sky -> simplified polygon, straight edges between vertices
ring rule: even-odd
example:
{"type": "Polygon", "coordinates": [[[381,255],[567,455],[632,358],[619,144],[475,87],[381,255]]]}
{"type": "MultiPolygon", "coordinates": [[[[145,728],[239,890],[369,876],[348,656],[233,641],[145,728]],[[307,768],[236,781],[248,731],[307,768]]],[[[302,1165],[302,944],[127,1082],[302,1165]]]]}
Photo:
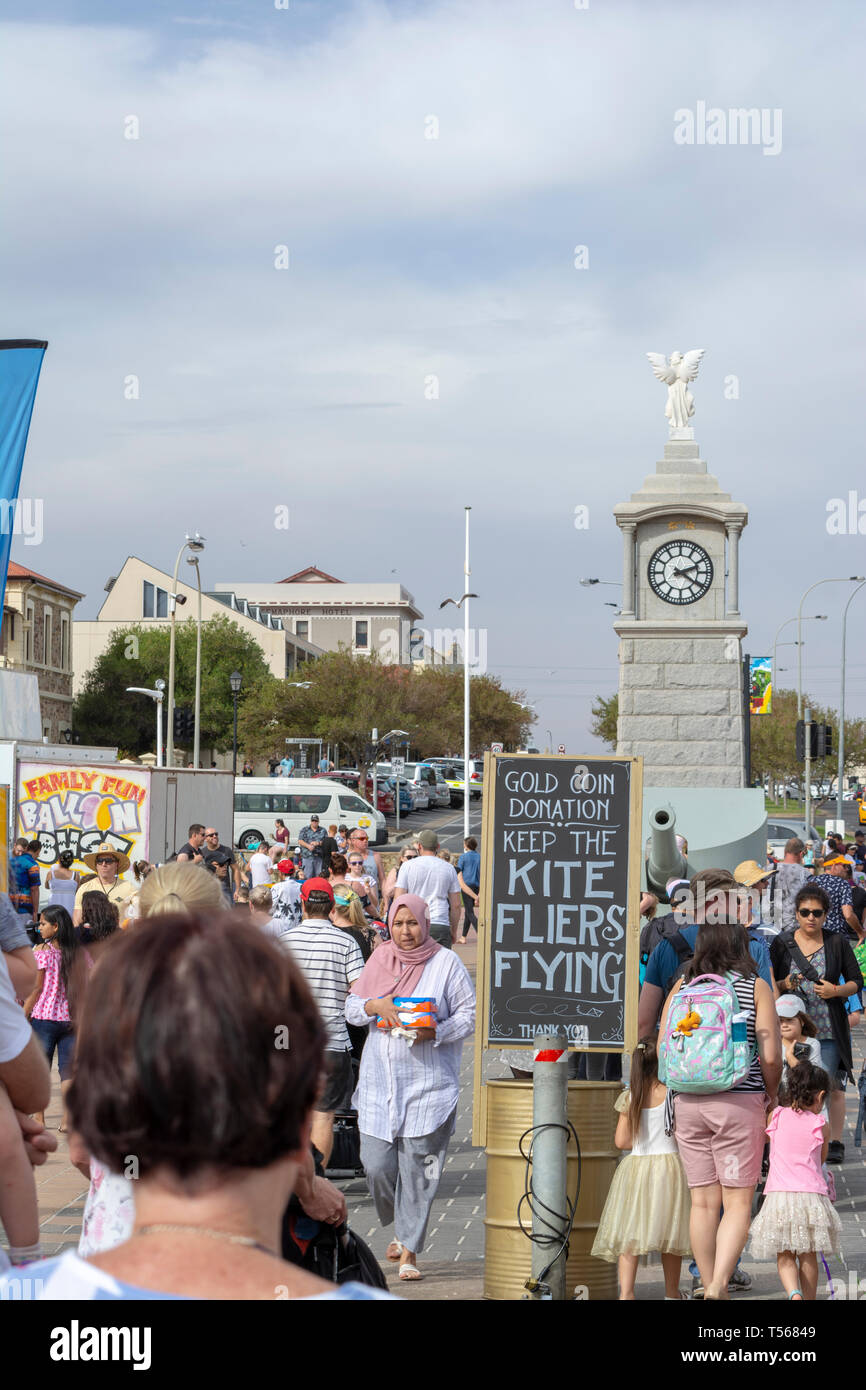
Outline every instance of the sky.
{"type": "MultiPolygon", "coordinates": [[[[739,550],[747,651],[764,655],[811,581],[866,573],[866,538],[828,532],[828,506],[853,492],[864,501],[862,76],[866,11],[855,3],[624,4],[623,0],[434,0],[421,4],[239,0],[118,6],[114,0],[39,0],[3,0],[0,10],[2,337],[48,338],[20,493],[45,500],[42,544],[13,546],[13,558],[85,594],[76,616],[93,617],[128,553],[170,570],[187,530],[207,537],[202,583],[278,580],[311,564],[350,582],[401,581],[436,628],[440,599],[462,592],[464,506],[472,506],[472,624],[482,629],[489,670],[536,707],[535,745],[601,752],[589,733],[591,699],[617,689],[616,587],[580,587],[580,577],[621,578],[621,542],[611,514],[653,472],[666,438],[665,395],[644,354],[704,347],[693,425],[710,470],[751,515],[739,550]],[[679,112],[699,109],[765,111],[766,134],[752,143],[678,143],[679,112]],[[588,507],[588,528],[575,528],[576,507],[588,507]],[[274,524],[288,505],[289,529],[274,524]]],[[[829,616],[806,626],[805,686],[820,703],[838,703],[841,610],[852,584],[823,586],[803,610],[829,616]]],[[[848,712],[866,716],[866,589],[849,610],[848,712]]],[[[795,684],[796,647],[780,645],[778,685],[795,684]]]]}

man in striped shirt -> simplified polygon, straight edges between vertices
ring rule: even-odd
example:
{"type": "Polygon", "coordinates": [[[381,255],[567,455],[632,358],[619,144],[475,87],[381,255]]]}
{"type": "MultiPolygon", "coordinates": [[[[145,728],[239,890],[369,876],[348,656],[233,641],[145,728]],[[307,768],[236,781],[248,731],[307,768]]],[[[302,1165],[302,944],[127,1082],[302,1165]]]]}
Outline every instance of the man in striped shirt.
{"type": "Polygon", "coordinates": [[[329,915],[334,906],[334,895],[330,884],[322,878],[308,878],[301,887],[301,894],[304,915],[300,923],[287,931],[281,941],[292,953],[304,974],[329,1034],[326,1052],[327,1075],[322,1092],[313,1113],[311,1141],[321,1153],[323,1167],[327,1167],[333,1145],[334,1112],[344,1104],[352,1082],[351,1045],[345,1019],[345,1002],[351,986],[360,974],[364,964],[360,949],[352,936],[330,922],[329,915]]]}

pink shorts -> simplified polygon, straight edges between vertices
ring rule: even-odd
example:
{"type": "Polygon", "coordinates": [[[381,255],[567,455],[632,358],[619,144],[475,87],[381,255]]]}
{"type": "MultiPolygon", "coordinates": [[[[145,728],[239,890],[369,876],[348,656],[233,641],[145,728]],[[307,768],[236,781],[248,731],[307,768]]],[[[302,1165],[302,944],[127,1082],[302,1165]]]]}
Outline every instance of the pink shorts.
{"type": "Polygon", "coordinates": [[[763,1092],[729,1091],[711,1095],[676,1095],[675,1100],[675,1137],[689,1188],[717,1184],[731,1188],[753,1187],[759,1179],[766,1134],[766,1097],[763,1092]]]}

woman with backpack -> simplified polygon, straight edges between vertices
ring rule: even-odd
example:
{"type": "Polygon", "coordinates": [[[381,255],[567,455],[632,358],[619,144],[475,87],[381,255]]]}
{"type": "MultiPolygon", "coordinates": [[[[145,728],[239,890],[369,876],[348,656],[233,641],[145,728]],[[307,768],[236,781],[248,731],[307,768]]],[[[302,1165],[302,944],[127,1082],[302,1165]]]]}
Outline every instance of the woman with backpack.
{"type": "Polygon", "coordinates": [[[744,927],[739,923],[737,896],[731,893],[728,914],[716,912],[698,928],[693,959],[665,1002],[659,1032],[660,1076],[677,1093],[674,1101],[675,1135],[692,1198],[690,1225],[691,1244],[707,1300],[727,1299],[729,1281],[748,1237],[754,1190],[761,1172],[767,1104],[775,1104],[782,1069],[780,1033],[772,989],[758,976],[744,927]]]}
{"type": "Polygon", "coordinates": [[[848,1078],[853,1081],[853,1063],[849,1020],[845,1002],[863,986],[863,978],[849,942],[843,933],[824,929],[831,900],[818,884],[805,884],[795,896],[794,910],[797,926],[793,932],[785,931],[774,938],[770,947],[774,973],[782,990],[789,994],[799,994],[805,1004],[806,1013],[815,1025],[824,1070],[828,1073],[831,1088],[828,1100],[830,1139],[827,1160],[828,1164],[842,1164],[845,1152],[842,1137],[845,1114],[844,1088],[848,1078]]]}

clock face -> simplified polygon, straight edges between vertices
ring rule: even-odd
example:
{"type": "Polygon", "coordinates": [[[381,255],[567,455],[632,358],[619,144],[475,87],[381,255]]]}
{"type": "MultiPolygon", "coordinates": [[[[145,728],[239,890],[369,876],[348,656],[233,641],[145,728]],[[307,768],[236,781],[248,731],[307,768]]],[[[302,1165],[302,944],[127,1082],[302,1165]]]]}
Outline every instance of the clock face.
{"type": "Polygon", "coordinates": [[[713,565],[709,554],[700,546],[687,540],[670,540],[657,549],[648,563],[648,580],[653,591],[665,602],[680,605],[693,603],[705,595],[713,581],[713,565]]]}

